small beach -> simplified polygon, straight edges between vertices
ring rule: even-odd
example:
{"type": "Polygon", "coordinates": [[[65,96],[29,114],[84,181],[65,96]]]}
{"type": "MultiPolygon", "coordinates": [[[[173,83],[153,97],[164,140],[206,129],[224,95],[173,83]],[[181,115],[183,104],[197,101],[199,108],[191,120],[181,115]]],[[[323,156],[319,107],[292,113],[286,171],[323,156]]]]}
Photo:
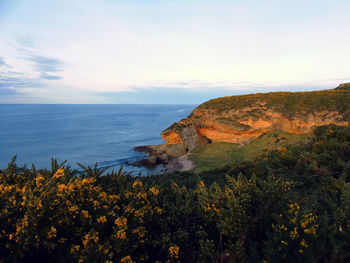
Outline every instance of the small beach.
{"type": "Polygon", "coordinates": [[[164,168],[165,168],[162,173],[172,173],[176,171],[189,171],[194,169],[195,167],[195,166],[192,161],[188,158],[190,154],[189,152],[188,154],[186,154],[177,158],[171,160],[166,164],[164,164],[164,168]]]}

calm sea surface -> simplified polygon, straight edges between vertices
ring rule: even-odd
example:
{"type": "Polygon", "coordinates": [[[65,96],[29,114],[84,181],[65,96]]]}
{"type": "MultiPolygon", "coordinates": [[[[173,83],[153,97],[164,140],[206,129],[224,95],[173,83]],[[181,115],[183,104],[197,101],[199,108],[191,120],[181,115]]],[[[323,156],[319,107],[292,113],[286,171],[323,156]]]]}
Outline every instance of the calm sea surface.
{"type": "Polygon", "coordinates": [[[157,173],[163,167],[159,166],[151,170],[137,167],[127,166],[125,162],[140,159],[144,154],[133,151],[133,147],[137,146],[163,143],[159,133],[174,122],[187,117],[195,107],[195,105],[0,105],[0,168],[4,168],[12,157],[17,153],[17,164],[30,166],[33,162],[37,168],[50,168],[50,157],[56,158],[60,161],[66,160],[74,168],[78,168],[76,162],[92,166],[97,162],[99,167],[109,166],[113,169],[117,170],[121,164],[125,170],[132,171],[136,175],[140,172],[144,174],[157,173]]]}

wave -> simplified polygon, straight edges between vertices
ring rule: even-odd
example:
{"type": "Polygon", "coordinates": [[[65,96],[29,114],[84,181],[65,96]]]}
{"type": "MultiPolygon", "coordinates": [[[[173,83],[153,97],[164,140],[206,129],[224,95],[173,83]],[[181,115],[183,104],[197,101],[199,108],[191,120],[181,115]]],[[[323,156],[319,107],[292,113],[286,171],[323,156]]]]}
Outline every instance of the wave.
{"type": "Polygon", "coordinates": [[[181,109],[174,112],[180,113],[181,112],[188,111],[188,109],[181,109]]]}

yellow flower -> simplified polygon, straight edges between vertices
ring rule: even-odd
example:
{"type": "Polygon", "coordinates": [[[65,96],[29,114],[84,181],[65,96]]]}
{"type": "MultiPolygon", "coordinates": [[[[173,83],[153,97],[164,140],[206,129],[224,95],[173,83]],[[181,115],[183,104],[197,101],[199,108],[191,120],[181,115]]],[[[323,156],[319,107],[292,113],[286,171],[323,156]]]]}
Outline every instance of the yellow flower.
{"type": "Polygon", "coordinates": [[[134,260],[133,262],[130,256],[125,256],[127,257],[122,258],[120,262],[123,263],[134,263],[134,260]]]}
{"type": "Polygon", "coordinates": [[[63,191],[67,188],[65,184],[60,184],[57,186],[58,190],[58,191],[62,192],[63,191]]]}
{"type": "Polygon", "coordinates": [[[104,192],[103,192],[99,194],[99,198],[104,201],[107,199],[107,194],[104,192]]]}
{"type": "Polygon", "coordinates": [[[50,230],[51,231],[49,231],[47,236],[49,237],[47,238],[52,238],[56,237],[57,232],[56,228],[52,226],[50,230]]]}
{"type": "Polygon", "coordinates": [[[300,245],[304,247],[308,247],[308,246],[304,239],[302,239],[302,242],[301,240],[300,245]]]}
{"type": "Polygon", "coordinates": [[[288,243],[287,242],[282,240],[281,243],[287,246],[288,246],[288,243]]]}
{"type": "Polygon", "coordinates": [[[339,226],[339,231],[342,232],[343,232],[343,230],[341,226],[339,226]]]}
{"type": "Polygon", "coordinates": [[[149,190],[153,195],[157,196],[159,194],[159,190],[155,187],[151,187],[149,190]]]}
{"type": "Polygon", "coordinates": [[[294,230],[290,232],[290,236],[293,240],[294,239],[298,236],[298,231],[296,227],[294,227],[294,230]]]}
{"type": "Polygon", "coordinates": [[[125,227],[127,223],[127,219],[124,217],[119,217],[115,220],[115,224],[119,227],[125,227]]]}
{"type": "Polygon", "coordinates": [[[68,208],[68,209],[70,212],[74,212],[78,210],[78,206],[77,205],[73,205],[73,206],[68,208]]]}
{"type": "Polygon", "coordinates": [[[99,223],[106,223],[107,221],[106,216],[102,216],[98,218],[97,221],[99,223]]]}
{"type": "Polygon", "coordinates": [[[125,209],[125,212],[130,214],[134,212],[135,209],[129,206],[128,205],[125,209]]]}
{"type": "Polygon", "coordinates": [[[72,255],[75,251],[79,251],[80,247],[80,245],[75,245],[71,247],[70,252],[72,255]]]}
{"type": "Polygon", "coordinates": [[[37,184],[35,185],[40,186],[42,182],[44,179],[44,178],[41,174],[37,174],[36,179],[35,177],[36,183],[37,184]]]}
{"type": "Polygon", "coordinates": [[[136,234],[141,238],[143,238],[145,235],[145,229],[141,227],[135,229],[131,232],[134,234],[136,234]]]}
{"type": "Polygon", "coordinates": [[[144,215],[144,211],[138,210],[136,210],[134,214],[135,214],[136,217],[141,217],[141,219],[144,215]]]}
{"type": "Polygon", "coordinates": [[[83,217],[86,218],[90,217],[89,216],[89,215],[88,211],[84,210],[81,211],[83,212],[81,212],[83,217]]]}
{"type": "Polygon", "coordinates": [[[64,176],[64,169],[63,168],[59,168],[53,176],[55,178],[65,177],[64,176]]]}
{"type": "Polygon", "coordinates": [[[99,237],[98,237],[97,233],[89,233],[87,234],[86,234],[83,241],[83,245],[86,247],[89,242],[91,241],[95,243],[97,243],[99,241],[99,237]]]}
{"type": "Polygon", "coordinates": [[[174,257],[177,258],[178,256],[179,251],[179,247],[176,245],[172,246],[169,248],[170,257],[174,257]]]}
{"type": "Polygon", "coordinates": [[[96,210],[100,205],[100,203],[98,201],[94,200],[93,202],[94,210],[96,210]]]}
{"type": "Polygon", "coordinates": [[[143,185],[141,181],[137,180],[136,179],[132,186],[134,188],[138,187],[142,187],[143,185]]]}
{"type": "Polygon", "coordinates": [[[126,239],[126,235],[125,231],[121,230],[120,229],[117,233],[117,238],[120,239],[126,239]]]}

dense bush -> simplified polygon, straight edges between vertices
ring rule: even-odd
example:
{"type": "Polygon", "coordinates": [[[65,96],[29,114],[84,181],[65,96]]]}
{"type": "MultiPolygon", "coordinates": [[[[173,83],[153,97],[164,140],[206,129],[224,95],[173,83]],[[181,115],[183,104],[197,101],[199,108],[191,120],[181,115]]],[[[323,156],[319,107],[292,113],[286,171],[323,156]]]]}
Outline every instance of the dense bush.
{"type": "Polygon", "coordinates": [[[51,170],[40,170],[17,167],[14,159],[0,174],[0,259],[5,262],[198,262],[349,262],[350,255],[350,129],[329,126],[317,128],[313,141],[303,146],[288,147],[264,153],[254,161],[240,163],[226,168],[197,175],[189,172],[145,177],[133,177],[121,170],[101,176],[103,171],[96,168],[84,167],[81,173],[53,160],[51,170]]]}

